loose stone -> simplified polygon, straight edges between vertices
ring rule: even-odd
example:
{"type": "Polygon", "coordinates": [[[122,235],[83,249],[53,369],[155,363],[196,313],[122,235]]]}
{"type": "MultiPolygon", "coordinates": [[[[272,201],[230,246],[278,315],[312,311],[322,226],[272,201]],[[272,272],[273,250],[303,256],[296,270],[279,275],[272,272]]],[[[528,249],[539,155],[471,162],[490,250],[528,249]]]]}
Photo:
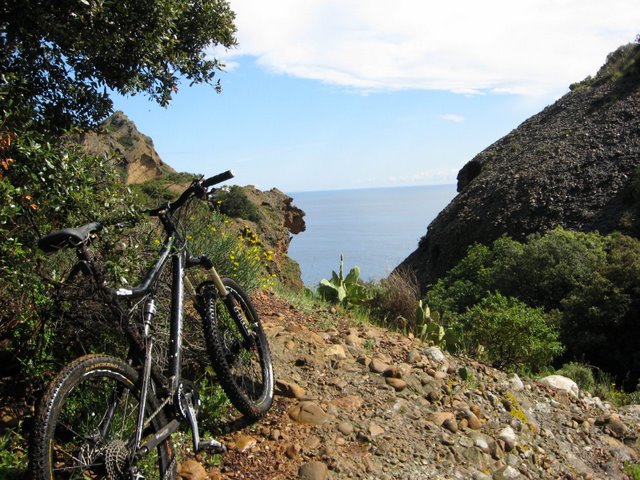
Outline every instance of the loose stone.
{"type": "Polygon", "coordinates": [[[316,461],[312,461],[301,466],[299,472],[299,480],[323,480],[327,479],[328,475],[328,469],[327,465],[321,462],[316,461]]]}
{"type": "Polygon", "coordinates": [[[369,368],[372,372],[381,374],[382,373],[389,368],[389,365],[377,358],[373,358],[369,364],[369,368]]]}
{"type": "Polygon", "coordinates": [[[388,377],[387,379],[386,377],[386,383],[391,386],[394,390],[398,391],[402,391],[406,388],[407,384],[404,380],[397,378],[392,377],[388,377]]]}
{"type": "Polygon", "coordinates": [[[304,423],[314,425],[320,425],[324,423],[328,420],[327,416],[323,410],[316,404],[312,402],[303,402],[298,405],[293,406],[287,411],[290,418],[301,423],[304,423]]]}
{"type": "Polygon", "coordinates": [[[354,429],[353,425],[349,422],[347,421],[343,421],[338,424],[337,428],[343,435],[347,436],[353,433],[354,429]]]}

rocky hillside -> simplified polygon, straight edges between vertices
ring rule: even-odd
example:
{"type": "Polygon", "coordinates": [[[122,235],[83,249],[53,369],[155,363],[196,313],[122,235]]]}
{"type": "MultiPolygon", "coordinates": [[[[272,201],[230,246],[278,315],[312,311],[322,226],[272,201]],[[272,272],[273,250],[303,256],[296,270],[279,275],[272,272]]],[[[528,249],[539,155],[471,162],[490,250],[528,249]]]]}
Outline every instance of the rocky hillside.
{"type": "Polygon", "coordinates": [[[417,249],[402,263],[416,272],[423,289],[454,265],[466,252],[469,245],[476,242],[489,243],[505,233],[519,240],[532,233],[544,232],[559,225],[572,230],[606,233],[616,230],[638,235],[638,216],[640,149],[640,44],[629,44],[612,53],[596,76],[571,86],[571,91],[469,161],[458,174],[458,195],[429,226],[417,249]]]}
{"type": "MultiPolygon", "coordinates": [[[[123,171],[127,184],[146,184],[150,191],[181,193],[191,180],[192,176],[179,174],[161,159],[155,150],[151,138],[139,132],[135,124],[122,112],[118,111],[105,120],[96,131],[85,134],[81,144],[89,152],[110,157],[123,171]]],[[[246,186],[242,188],[243,195],[257,208],[259,218],[251,220],[242,218],[233,219],[240,234],[246,226],[250,226],[251,230],[258,233],[265,249],[273,251],[273,261],[269,267],[282,283],[290,287],[299,288],[303,287],[299,265],[288,256],[288,247],[293,235],[305,231],[304,212],[293,204],[293,199],[275,188],[268,191],[262,191],[252,186],[246,186]]],[[[169,193],[169,199],[174,197],[169,193]]]]}
{"type": "Polygon", "coordinates": [[[509,375],[469,359],[450,356],[415,339],[349,319],[331,309],[311,314],[300,310],[270,292],[262,292],[254,299],[269,337],[277,381],[277,396],[272,411],[256,424],[231,423],[224,439],[231,448],[216,468],[200,458],[187,460],[181,465],[182,479],[299,479],[310,480],[339,479],[478,479],[627,479],[623,465],[639,461],[640,405],[618,409],[573,387],[567,389],[509,375]]]}
{"type": "Polygon", "coordinates": [[[162,161],[155,149],[151,138],[139,132],[134,123],[122,112],[117,111],[102,123],[97,130],[86,134],[82,140],[83,147],[91,153],[110,156],[124,170],[126,183],[139,183],[159,177],[174,170],[162,161]]]}
{"type": "Polygon", "coordinates": [[[239,218],[233,219],[240,233],[247,225],[254,231],[259,232],[261,240],[267,249],[273,251],[273,261],[270,267],[272,271],[284,285],[298,289],[303,288],[299,264],[288,256],[288,248],[293,235],[306,231],[306,225],[304,219],[305,213],[293,204],[293,199],[276,188],[266,191],[260,190],[251,185],[242,187],[242,192],[252,204],[256,206],[258,213],[258,218],[253,220],[239,218]]]}

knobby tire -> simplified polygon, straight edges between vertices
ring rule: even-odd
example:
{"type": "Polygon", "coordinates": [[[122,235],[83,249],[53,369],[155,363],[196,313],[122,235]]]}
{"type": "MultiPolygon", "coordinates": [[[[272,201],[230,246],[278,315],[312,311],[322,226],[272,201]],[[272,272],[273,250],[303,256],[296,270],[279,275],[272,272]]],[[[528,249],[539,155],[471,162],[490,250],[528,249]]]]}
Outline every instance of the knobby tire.
{"type": "Polygon", "coordinates": [[[271,408],[274,392],[274,378],[270,352],[267,339],[257,314],[249,298],[234,280],[227,278],[221,279],[234,303],[242,312],[247,327],[254,339],[248,343],[237,323],[234,312],[230,310],[224,300],[218,296],[213,283],[205,284],[200,296],[204,333],[208,351],[212,364],[222,387],[232,403],[241,413],[252,419],[259,419],[271,408]]]}
{"type": "MultiPolygon", "coordinates": [[[[128,462],[130,446],[134,437],[138,413],[138,402],[140,397],[139,376],[133,368],[117,358],[105,355],[88,355],[77,359],[65,367],[49,385],[37,410],[30,448],[30,463],[32,478],[36,480],[106,478],[132,478],[128,462]]],[[[170,438],[136,462],[134,467],[148,479],[174,479],[175,473],[174,452],[170,438]]],[[[155,433],[166,424],[165,416],[159,411],[144,432],[145,436],[155,433]]],[[[148,415],[157,410],[158,401],[149,392],[146,411],[148,415]]]]}

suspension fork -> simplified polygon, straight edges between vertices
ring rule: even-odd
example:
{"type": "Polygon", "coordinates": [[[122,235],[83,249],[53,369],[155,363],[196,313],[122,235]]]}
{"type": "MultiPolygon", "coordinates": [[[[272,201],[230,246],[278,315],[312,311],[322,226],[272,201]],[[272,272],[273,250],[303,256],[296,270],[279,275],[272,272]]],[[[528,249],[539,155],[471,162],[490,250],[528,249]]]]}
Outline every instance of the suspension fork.
{"type": "MultiPolygon", "coordinates": [[[[198,265],[202,266],[207,272],[209,277],[209,281],[215,286],[218,294],[223,300],[228,310],[231,314],[237,326],[240,330],[248,348],[252,347],[254,343],[254,338],[253,333],[250,329],[246,317],[234,296],[228,290],[213,265],[210,259],[205,255],[198,258],[189,258],[187,261],[187,266],[198,265]]],[[[196,291],[185,276],[185,286],[191,295],[196,296],[196,291]]]]}
{"type": "Polygon", "coordinates": [[[147,399],[151,376],[153,337],[151,334],[151,321],[156,312],[155,300],[151,297],[145,304],[144,308],[143,325],[144,330],[143,333],[145,348],[142,383],[139,404],[139,408],[135,438],[135,442],[133,452],[137,451],[141,444],[144,427],[147,399]]]}

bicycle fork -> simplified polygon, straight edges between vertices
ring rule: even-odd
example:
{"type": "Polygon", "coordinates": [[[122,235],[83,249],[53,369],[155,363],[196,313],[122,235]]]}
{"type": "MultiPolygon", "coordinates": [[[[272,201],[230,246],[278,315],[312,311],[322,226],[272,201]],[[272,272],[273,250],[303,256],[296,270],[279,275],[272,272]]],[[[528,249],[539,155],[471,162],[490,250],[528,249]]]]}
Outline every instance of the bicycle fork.
{"type": "MultiPolygon", "coordinates": [[[[245,341],[245,348],[251,348],[255,343],[253,333],[249,327],[248,322],[240,306],[235,298],[228,290],[207,255],[199,257],[189,258],[187,261],[187,267],[195,265],[200,265],[208,272],[209,280],[214,285],[218,296],[222,298],[228,310],[231,314],[245,341]]],[[[185,276],[185,286],[189,294],[195,299],[197,298],[197,291],[185,276]]]]}

